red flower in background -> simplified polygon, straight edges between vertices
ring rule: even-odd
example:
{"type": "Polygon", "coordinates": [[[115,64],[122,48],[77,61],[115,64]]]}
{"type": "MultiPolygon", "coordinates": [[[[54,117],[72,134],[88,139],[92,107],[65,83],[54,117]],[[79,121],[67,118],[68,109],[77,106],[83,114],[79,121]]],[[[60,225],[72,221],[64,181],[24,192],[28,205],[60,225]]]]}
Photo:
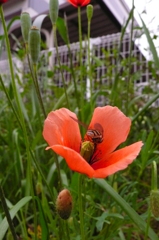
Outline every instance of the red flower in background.
{"type": "Polygon", "coordinates": [[[70,169],[86,175],[91,178],[104,178],[120,170],[124,169],[136,158],[140,151],[143,143],[140,141],[128,146],[118,150],[115,150],[118,146],[126,140],[130,130],[131,120],[122,113],[117,107],[106,106],[104,107],[97,107],[94,111],[93,116],[83,141],[81,141],[81,137],[79,129],[78,122],[76,115],[72,112],[66,108],[62,108],[58,110],[50,112],[45,120],[43,132],[43,136],[49,145],[47,149],[51,149],[50,148],[65,159],[70,169]]]}
{"type": "Polygon", "coordinates": [[[2,4],[8,1],[9,0],[0,0],[0,4],[2,4]]]}
{"type": "Polygon", "coordinates": [[[75,7],[82,7],[90,3],[90,0],[68,0],[68,2],[69,2],[75,7]]]}

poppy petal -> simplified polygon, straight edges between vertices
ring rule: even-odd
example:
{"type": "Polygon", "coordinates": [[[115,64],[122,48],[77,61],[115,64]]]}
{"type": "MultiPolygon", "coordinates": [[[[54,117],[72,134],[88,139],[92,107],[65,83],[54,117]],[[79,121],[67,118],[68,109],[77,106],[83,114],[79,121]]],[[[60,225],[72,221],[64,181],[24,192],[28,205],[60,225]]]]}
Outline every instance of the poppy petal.
{"type": "Polygon", "coordinates": [[[85,1],[81,1],[81,6],[84,6],[90,3],[90,0],[83,0],[85,1]]]}
{"type": "Polygon", "coordinates": [[[50,148],[55,151],[55,152],[63,157],[66,161],[70,169],[77,172],[84,174],[85,174],[89,177],[92,178],[94,174],[94,169],[84,160],[80,154],[73,150],[64,146],[58,145],[53,145],[55,146],[51,146],[50,148]]]}
{"type": "Polygon", "coordinates": [[[94,111],[93,116],[91,122],[89,126],[89,129],[94,129],[97,124],[100,125],[103,129],[103,142],[97,145],[97,149],[102,153],[102,157],[104,157],[104,159],[112,152],[122,143],[127,139],[128,134],[130,130],[131,122],[130,118],[126,117],[117,107],[106,106],[104,107],[97,107],[94,111]]]}
{"type": "Polygon", "coordinates": [[[78,152],[80,151],[81,138],[78,123],[70,117],[72,117],[75,119],[77,119],[76,115],[69,110],[65,108],[61,108],[61,109],[54,111],[50,112],[47,117],[44,123],[43,136],[46,141],[50,146],[57,145],[62,145],[73,149],[78,152]]]}
{"type": "Polygon", "coordinates": [[[92,167],[93,168],[95,169],[95,173],[93,177],[98,178],[104,178],[116,172],[124,169],[136,158],[140,151],[143,144],[141,141],[140,141],[133,144],[118,150],[112,153],[107,160],[98,162],[93,164],[92,167]]]}
{"type": "Polygon", "coordinates": [[[86,5],[91,1],[89,0],[68,0],[68,2],[69,2],[75,7],[79,7],[80,6],[81,7],[86,5]]]}

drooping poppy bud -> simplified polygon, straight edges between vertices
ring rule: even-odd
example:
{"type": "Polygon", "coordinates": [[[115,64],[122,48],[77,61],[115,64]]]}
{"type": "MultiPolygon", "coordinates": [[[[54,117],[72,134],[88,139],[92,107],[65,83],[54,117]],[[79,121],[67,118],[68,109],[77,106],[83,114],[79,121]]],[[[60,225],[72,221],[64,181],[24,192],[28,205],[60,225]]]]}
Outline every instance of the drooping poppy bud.
{"type": "Polygon", "coordinates": [[[41,38],[39,29],[37,27],[33,26],[30,31],[29,34],[29,48],[32,61],[35,64],[37,64],[39,58],[40,50],[40,44],[41,38]]]}
{"type": "Polygon", "coordinates": [[[159,218],[159,190],[151,190],[150,197],[150,204],[151,212],[153,213],[154,217],[159,218]]]}
{"type": "Polygon", "coordinates": [[[56,22],[58,17],[59,6],[59,4],[58,0],[50,0],[49,10],[50,16],[50,18],[53,26],[56,22]]]}
{"type": "Polygon", "coordinates": [[[56,202],[56,209],[59,215],[62,219],[67,220],[69,217],[71,213],[72,209],[72,197],[70,193],[67,189],[65,189],[61,191],[58,195],[56,202]]]}
{"type": "Polygon", "coordinates": [[[25,43],[28,43],[29,36],[29,32],[31,28],[31,18],[29,14],[30,13],[24,12],[21,14],[20,21],[21,19],[21,28],[23,39],[25,43]]]}
{"type": "Polygon", "coordinates": [[[93,5],[89,4],[88,6],[87,4],[87,15],[88,21],[91,21],[91,19],[93,15],[93,5]]]}

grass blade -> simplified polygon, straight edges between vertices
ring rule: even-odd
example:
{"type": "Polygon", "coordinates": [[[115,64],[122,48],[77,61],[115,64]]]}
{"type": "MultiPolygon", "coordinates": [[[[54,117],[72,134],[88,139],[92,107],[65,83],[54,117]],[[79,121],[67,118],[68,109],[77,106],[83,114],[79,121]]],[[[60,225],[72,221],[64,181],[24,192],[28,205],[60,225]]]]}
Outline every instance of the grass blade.
{"type": "MultiPolygon", "coordinates": [[[[108,193],[120,206],[127,214],[130,218],[139,228],[141,230],[145,233],[146,233],[147,229],[147,225],[143,219],[137,213],[120,195],[103,179],[95,179],[94,181],[108,193]]],[[[148,234],[151,240],[158,240],[158,237],[154,231],[149,227],[148,234]]]]}

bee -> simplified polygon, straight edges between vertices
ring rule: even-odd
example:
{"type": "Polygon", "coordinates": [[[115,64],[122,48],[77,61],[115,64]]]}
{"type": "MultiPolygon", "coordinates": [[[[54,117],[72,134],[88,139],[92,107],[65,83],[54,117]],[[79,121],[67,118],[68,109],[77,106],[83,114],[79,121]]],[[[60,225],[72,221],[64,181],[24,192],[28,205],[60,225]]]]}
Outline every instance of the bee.
{"type": "Polygon", "coordinates": [[[81,144],[81,149],[80,153],[84,158],[90,165],[96,162],[100,157],[100,151],[97,146],[101,143],[103,142],[103,133],[104,131],[102,127],[99,123],[95,123],[93,128],[91,129],[88,128],[88,126],[77,119],[71,117],[72,119],[87,129],[86,134],[85,133],[84,139],[81,144]]]}
{"type": "Polygon", "coordinates": [[[87,129],[87,131],[84,138],[84,141],[89,141],[96,145],[102,143],[103,141],[103,130],[102,126],[98,123],[96,123],[94,124],[94,128],[92,129],[88,129],[88,126],[77,119],[76,119],[72,117],[70,117],[85,128],[87,129]]]}
{"type": "Polygon", "coordinates": [[[94,129],[88,129],[85,136],[84,140],[88,140],[92,142],[96,145],[102,143],[103,141],[103,130],[102,126],[98,123],[96,123],[95,122],[94,129]]]}

